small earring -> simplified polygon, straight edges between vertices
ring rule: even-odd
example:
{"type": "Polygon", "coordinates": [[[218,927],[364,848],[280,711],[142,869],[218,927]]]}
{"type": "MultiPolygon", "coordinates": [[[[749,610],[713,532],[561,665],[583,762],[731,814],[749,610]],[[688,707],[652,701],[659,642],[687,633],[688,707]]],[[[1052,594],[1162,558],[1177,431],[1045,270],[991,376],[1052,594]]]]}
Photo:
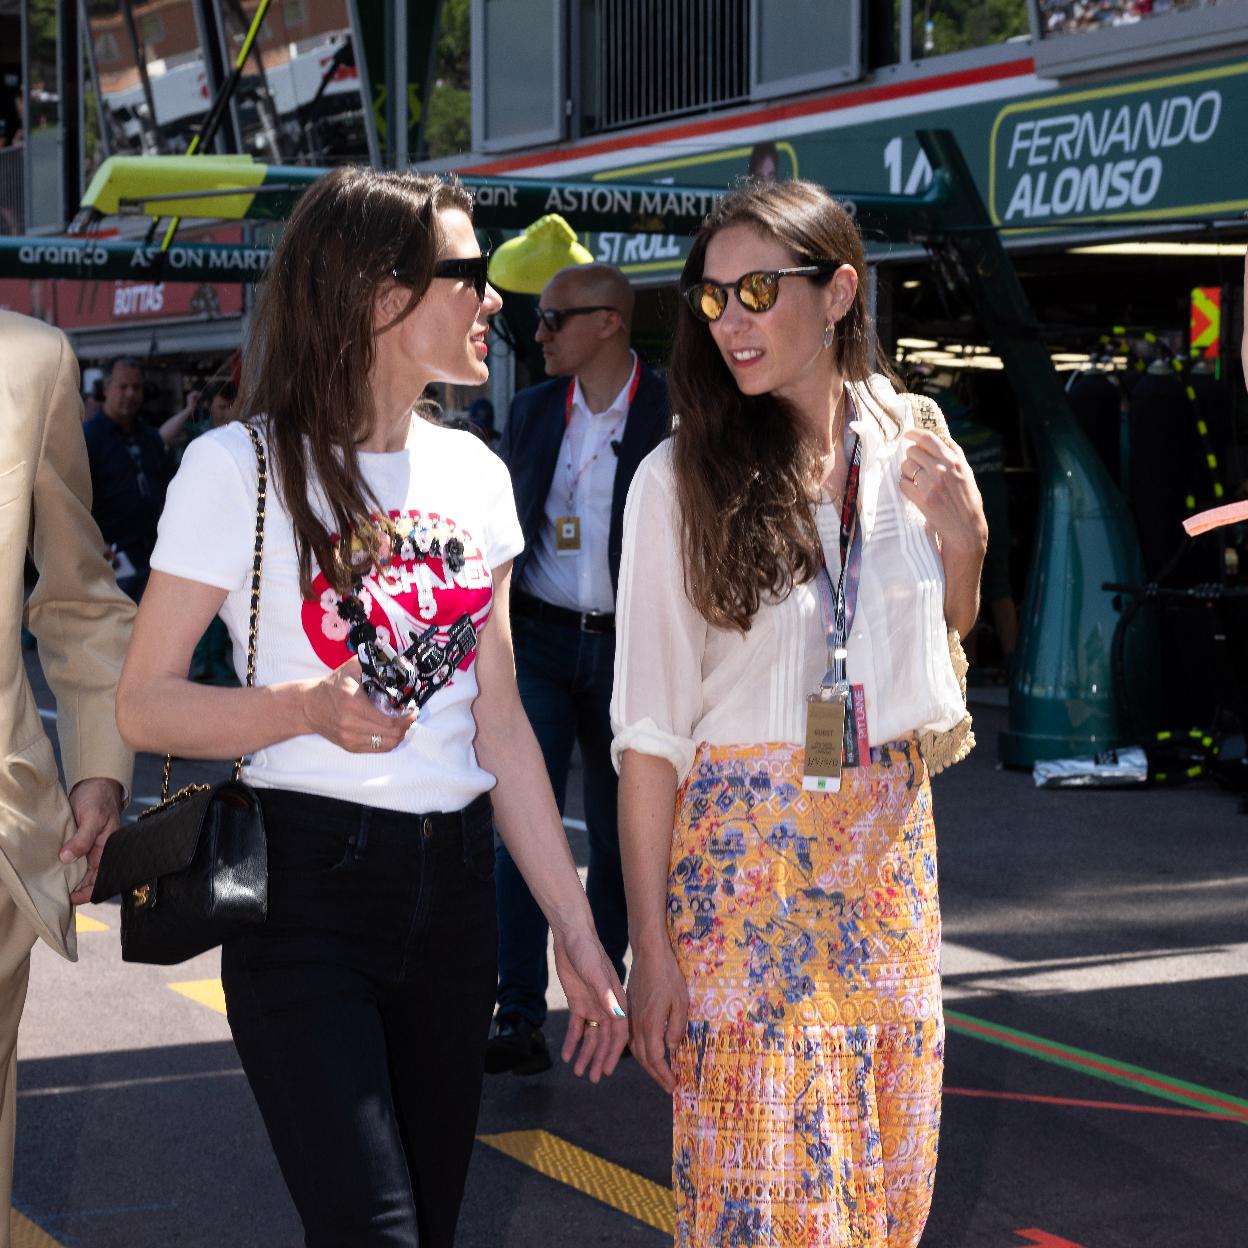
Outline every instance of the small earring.
{"type": "Polygon", "coordinates": [[[835,330],[835,322],[830,321],[826,324],[823,336],[823,346],[826,350],[833,345],[835,330]]]}

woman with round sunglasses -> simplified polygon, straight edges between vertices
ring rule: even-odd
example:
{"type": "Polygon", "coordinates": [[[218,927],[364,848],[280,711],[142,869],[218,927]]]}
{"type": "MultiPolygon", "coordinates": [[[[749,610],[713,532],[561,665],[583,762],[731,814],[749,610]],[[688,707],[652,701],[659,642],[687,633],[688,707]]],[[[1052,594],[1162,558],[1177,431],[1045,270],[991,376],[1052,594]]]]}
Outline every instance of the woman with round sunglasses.
{"type": "Polygon", "coordinates": [[[932,800],[918,734],[952,729],[965,713],[946,632],[973,626],[987,529],[971,471],[957,449],[922,429],[872,344],[861,241],[851,217],[816,185],[788,181],[732,191],[709,216],[686,260],[669,381],[676,432],[642,464],[628,497],[619,598],[613,749],[620,771],[621,839],[634,959],[629,979],[631,1051],[674,1100],[673,1180],[679,1248],[737,1243],[804,1248],[914,1248],[930,1207],[936,1155],[944,1040],[938,975],[939,923],[932,800]]]}
{"type": "Polygon", "coordinates": [[[496,976],[494,831],[496,825],[555,933],[555,957],[570,1009],[564,1057],[594,1081],[613,1070],[626,1040],[618,979],[598,942],[537,746],[517,694],[508,621],[509,569],[522,541],[505,466],[474,435],[441,427],[428,416],[420,397],[433,380],[476,386],[485,381],[489,318],[501,307],[473,232],[470,197],[459,185],[422,175],[336,169],[302,197],[272,258],[256,311],[240,408],[242,420],[192,442],[169,493],[142,615],[137,621],[118,696],[119,728],[135,748],[201,758],[250,756],[241,776],[259,793],[269,843],[268,921],[223,946],[222,979],[231,1030],[310,1248],[451,1246],[476,1125],[496,976]],[[220,611],[240,657],[247,654],[258,484],[266,487],[254,688],[207,688],[186,680],[191,651],[208,621],[220,611]],[[268,463],[261,477],[254,434],[268,463]]]}

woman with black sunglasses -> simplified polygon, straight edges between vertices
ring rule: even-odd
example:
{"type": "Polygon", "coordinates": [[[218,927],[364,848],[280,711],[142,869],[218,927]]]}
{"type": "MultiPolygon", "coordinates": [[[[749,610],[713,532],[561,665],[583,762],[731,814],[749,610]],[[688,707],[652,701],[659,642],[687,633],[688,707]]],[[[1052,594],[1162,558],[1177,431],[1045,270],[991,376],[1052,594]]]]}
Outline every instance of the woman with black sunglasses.
{"type": "Polygon", "coordinates": [[[303,196],[274,254],[257,307],[238,422],[193,441],[171,488],[117,702],[120,731],[135,748],[204,759],[250,755],[242,777],[259,791],[270,851],[268,922],[223,947],[222,976],[231,1030],[310,1246],[451,1246],[472,1147],[496,980],[494,831],[497,827],[551,925],[570,1018],[563,1056],[594,1081],[614,1068],[626,1039],[617,978],[597,939],[546,774],[516,689],[508,620],[509,568],[522,543],[506,467],[476,438],[428,420],[420,399],[429,382],[484,383],[489,319],[500,307],[473,232],[470,197],[457,185],[421,175],[337,169],[303,196]],[[254,434],[268,461],[254,688],[210,689],[185,679],[192,650],[208,621],[220,611],[240,660],[247,652],[259,472],[254,434]]]}
{"type": "Polygon", "coordinates": [[[964,635],[974,623],[986,527],[973,476],[957,447],[916,426],[919,414],[877,357],[866,305],[863,247],[851,217],[819,187],[794,182],[748,186],[724,197],[696,238],[685,266],[669,385],[679,422],[671,439],[643,462],[629,493],[619,591],[613,751],[620,769],[620,829],[634,959],[629,981],[632,1053],[674,1099],[673,1180],[678,1248],[740,1243],[777,1248],[912,1247],[919,1243],[930,1204],[936,1156],[943,1053],[935,844],[928,770],[958,758],[971,743],[948,629],[964,635]]]}

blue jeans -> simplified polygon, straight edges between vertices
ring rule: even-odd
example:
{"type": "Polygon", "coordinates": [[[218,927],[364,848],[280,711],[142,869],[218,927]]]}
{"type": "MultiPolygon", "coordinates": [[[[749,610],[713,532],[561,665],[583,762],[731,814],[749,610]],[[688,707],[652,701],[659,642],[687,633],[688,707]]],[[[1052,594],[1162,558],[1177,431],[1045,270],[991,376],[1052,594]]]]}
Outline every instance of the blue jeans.
{"type": "MultiPolygon", "coordinates": [[[[620,858],[617,816],[617,778],[610,759],[611,730],[609,708],[613,679],[615,633],[589,634],[574,626],[544,624],[522,616],[512,620],[520,697],[541,749],[559,810],[564,811],[569,767],[574,742],[579,743],[583,769],[583,800],[589,847],[587,895],[600,940],[622,980],[628,943],[627,916],[620,858]]],[[[496,852],[499,947],[498,1013],[519,1015],[540,1027],[546,1018],[548,924],[505,846],[500,843],[496,852]]]]}

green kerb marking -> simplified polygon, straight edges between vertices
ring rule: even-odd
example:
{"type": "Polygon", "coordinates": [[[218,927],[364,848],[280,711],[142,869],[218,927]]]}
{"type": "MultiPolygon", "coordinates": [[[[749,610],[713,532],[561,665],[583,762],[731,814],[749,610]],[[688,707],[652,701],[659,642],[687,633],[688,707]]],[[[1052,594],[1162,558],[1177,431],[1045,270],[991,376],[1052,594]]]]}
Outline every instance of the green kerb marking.
{"type": "Polygon", "coordinates": [[[952,1031],[1111,1083],[1156,1097],[1232,1118],[1248,1124],[1248,1100],[1101,1055],[955,1011],[945,1010],[946,1025],[952,1031]]]}

